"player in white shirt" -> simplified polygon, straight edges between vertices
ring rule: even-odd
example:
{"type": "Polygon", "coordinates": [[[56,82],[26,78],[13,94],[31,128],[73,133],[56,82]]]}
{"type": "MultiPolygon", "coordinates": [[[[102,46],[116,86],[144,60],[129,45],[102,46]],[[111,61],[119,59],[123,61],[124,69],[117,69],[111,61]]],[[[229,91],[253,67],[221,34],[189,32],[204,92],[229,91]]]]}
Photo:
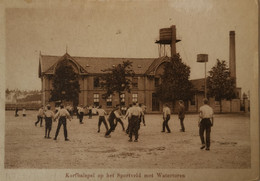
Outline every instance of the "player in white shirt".
{"type": "Polygon", "coordinates": [[[139,123],[139,128],[137,129],[140,129],[141,121],[142,123],[142,120],[145,127],[144,117],[144,113],[142,108],[141,107],[142,104],[136,104],[138,105],[137,108],[138,108],[140,112],[139,123]]]}
{"type": "Polygon", "coordinates": [[[52,128],[52,122],[54,118],[54,114],[53,111],[49,110],[51,109],[51,106],[49,105],[47,105],[47,109],[44,113],[45,121],[45,137],[43,138],[48,138],[48,139],[52,138],[50,136],[50,132],[52,128]]]}
{"type": "Polygon", "coordinates": [[[213,114],[214,114],[213,110],[208,104],[208,100],[206,99],[203,100],[204,104],[204,105],[200,107],[199,112],[199,124],[198,122],[199,129],[199,133],[201,141],[202,144],[201,149],[204,149],[206,146],[206,150],[209,151],[210,149],[210,136],[211,128],[213,125],[213,114]],[[206,143],[205,145],[204,132],[206,132],[206,143]]]}
{"type": "Polygon", "coordinates": [[[78,107],[78,113],[79,117],[78,115],[79,119],[79,123],[82,124],[83,124],[84,113],[84,109],[82,104],[81,106],[78,107]]]}
{"type": "Polygon", "coordinates": [[[132,136],[134,133],[135,138],[134,142],[138,142],[138,132],[140,125],[140,117],[142,113],[141,112],[137,103],[133,103],[133,108],[132,106],[129,110],[130,123],[129,121],[129,142],[132,142],[132,136]]]}
{"type": "Polygon", "coordinates": [[[171,131],[168,125],[168,121],[170,120],[171,111],[168,105],[169,104],[164,104],[163,107],[163,121],[164,119],[163,124],[162,128],[163,126],[163,128],[161,132],[165,132],[165,128],[166,128],[168,133],[171,133],[171,131]]]}
{"type": "Polygon", "coordinates": [[[143,104],[140,105],[140,106],[142,110],[143,114],[141,117],[141,121],[143,122],[144,126],[146,126],[145,120],[145,116],[146,106],[143,104]]]}
{"type": "Polygon", "coordinates": [[[130,112],[129,114],[130,110],[131,112],[132,104],[130,104],[127,110],[125,115],[125,119],[129,120],[128,121],[128,125],[126,131],[127,134],[129,134],[129,130],[130,120],[130,112]]]}
{"type": "Polygon", "coordinates": [[[42,127],[42,120],[44,116],[44,106],[42,105],[39,110],[37,116],[37,122],[36,120],[35,125],[36,127],[39,122],[40,122],[40,127],[42,127]]]}
{"type": "Polygon", "coordinates": [[[119,105],[116,105],[115,107],[110,113],[108,117],[108,121],[110,125],[110,127],[108,131],[106,132],[105,136],[106,138],[110,138],[111,137],[110,133],[115,130],[115,124],[114,120],[118,118],[120,118],[120,116],[118,112],[119,108],[119,105]]]}
{"type": "Polygon", "coordinates": [[[98,132],[100,132],[100,127],[102,122],[105,126],[106,128],[106,131],[108,131],[108,127],[105,117],[106,113],[107,114],[103,108],[102,110],[102,106],[101,104],[97,110],[99,117],[98,128],[98,132]]]}
{"type": "Polygon", "coordinates": [[[54,121],[58,118],[59,121],[58,124],[54,140],[58,140],[57,139],[61,125],[63,125],[64,131],[64,133],[65,141],[69,141],[69,139],[67,137],[67,123],[66,125],[67,118],[71,121],[70,115],[68,111],[66,110],[62,104],[60,105],[60,109],[56,114],[54,118],[54,121]]]}

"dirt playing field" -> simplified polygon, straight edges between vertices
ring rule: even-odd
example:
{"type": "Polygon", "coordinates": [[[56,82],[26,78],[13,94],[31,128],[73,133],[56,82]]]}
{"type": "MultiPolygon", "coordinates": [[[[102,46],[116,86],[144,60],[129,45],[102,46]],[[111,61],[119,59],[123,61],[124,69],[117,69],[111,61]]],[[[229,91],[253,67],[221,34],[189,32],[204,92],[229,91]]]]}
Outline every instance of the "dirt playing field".
{"type": "MultiPolygon", "coordinates": [[[[139,142],[128,142],[128,137],[119,123],[114,133],[113,131],[110,138],[104,138],[105,129],[104,125],[101,125],[101,132],[97,133],[98,116],[93,116],[92,120],[84,116],[84,124],[80,124],[76,116],[71,122],[67,122],[69,142],[64,141],[63,130],[62,126],[57,141],[50,139],[44,139],[44,127],[35,127],[34,123],[36,120],[37,111],[27,111],[27,117],[14,117],[14,112],[6,111],[5,140],[5,168],[84,168],[140,168],[144,169],[153,168],[250,168],[250,141],[249,116],[244,114],[231,114],[215,115],[215,122],[211,134],[211,151],[200,150],[201,145],[197,125],[198,115],[187,115],[184,121],[187,132],[180,132],[180,125],[176,115],[172,115],[169,125],[173,133],[161,133],[162,125],[162,115],[146,115],[146,126],[141,125],[139,142]]],[[[51,136],[53,139],[57,126],[57,121],[52,126],[51,136]]],[[[128,123],[124,120],[125,125],[128,123]]]]}

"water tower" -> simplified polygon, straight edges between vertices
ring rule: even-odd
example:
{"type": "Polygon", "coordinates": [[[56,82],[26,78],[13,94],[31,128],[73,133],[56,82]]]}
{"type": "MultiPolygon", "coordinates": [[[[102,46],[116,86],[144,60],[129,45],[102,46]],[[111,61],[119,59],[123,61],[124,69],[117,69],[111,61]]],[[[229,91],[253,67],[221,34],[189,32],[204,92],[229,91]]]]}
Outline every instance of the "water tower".
{"type": "Polygon", "coordinates": [[[177,26],[173,25],[169,28],[164,28],[160,29],[159,33],[160,35],[160,40],[156,40],[158,41],[154,42],[158,44],[159,53],[159,57],[164,56],[166,56],[166,49],[164,49],[168,46],[170,46],[171,50],[171,56],[172,58],[175,54],[176,56],[176,43],[182,40],[176,40],[176,27],[177,26]]]}

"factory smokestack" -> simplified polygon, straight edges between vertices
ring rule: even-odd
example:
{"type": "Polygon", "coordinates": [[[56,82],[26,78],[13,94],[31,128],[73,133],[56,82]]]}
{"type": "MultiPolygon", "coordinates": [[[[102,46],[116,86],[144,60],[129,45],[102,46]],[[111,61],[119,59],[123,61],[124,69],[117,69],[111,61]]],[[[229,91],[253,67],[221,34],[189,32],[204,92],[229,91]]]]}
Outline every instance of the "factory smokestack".
{"type": "Polygon", "coordinates": [[[230,42],[229,57],[229,67],[231,75],[231,77],[235,79],[235,87],[236,85],[236,60],[235,45],[235,31],[230,31],[229,36],[230,34],[230,42]]]}

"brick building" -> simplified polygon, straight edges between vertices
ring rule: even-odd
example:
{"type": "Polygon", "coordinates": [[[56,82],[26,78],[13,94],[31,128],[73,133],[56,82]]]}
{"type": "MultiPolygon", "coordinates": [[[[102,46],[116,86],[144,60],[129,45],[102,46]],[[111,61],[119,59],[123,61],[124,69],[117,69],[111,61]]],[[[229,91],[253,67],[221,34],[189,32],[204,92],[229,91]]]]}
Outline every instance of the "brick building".
{"type": "Polygon", "coordinates": [[[102,105],[105,109],[109,109],[119,103],[119,99],[118,95],[114,95],[107,99],[102,99],[102,95],[106,92],[100,88],[99,81],[99,76],[103,74],[102,69],[110,68],[115,65],[122,63],[127,60],[133,62],[133,69],[136,75],[132,80],[132,88],[131,93],[126,92],[121,95],[126,106],[135,102],[144,103],[147,107],[147,112],[158,112],[162,110],[162,105],[159,100],[156,96],[155,92],[156,86],[159,86],[160,76],[163,72],[163,65],[165,61],[169,61],[169,57],[166,56],[154,59],[152,58],[109,58],[87,57],[73,57],[66,53],[62,56],[58,56],[40,55],[39,62],[39,78],[41,78],[42,86],[42,103],[45,104],[49,102],[51,89],[52,89],[52,80],[50,75],[55,75],[55,69],[58,64],[62,64],[64,61],[68,61],[71,66],[72,66],[74,71],[80,76],[79,81],[81,93],[80,91],[79,96],[79,103],[85,106],[90,105],[102,105]]]}
{"type": "MultiPolygon", "coordinates": [[[[144,103],[147,107],[147,113],[158,113],[162,111],[162,104],[156,95],[156,86],[158,86],[160,82],[160,75],[162,75],[164,70],[164,63],[170,60],[170,58],[166,56],[158,58],[116,58],[82,57],[73,57],[66,53],[62,56],[58,56],[40,55],[39,62],[39,78],[41,78],[42,88],[42,103],[45,104],[49,103],[51,88],[52,90],[52,82],[51,75],[55,75],[55,68],[60,64],[67,60],[74,70],[79,76],[80,91],[79,96],[79,103],[84,106],[93,105],[102,105],[104,109],[111,110],[113,106],[119,103],[119,96],[116,94],[107,99],[103,99],[101,95],[106,92],[100,88],[99,80],[99,76],[104,73],[102,69],[110,68],[115,65],[127,60],[133,62],[133,69],[136,75],[132,80],[133,83],[131,93],[126,92],[121,95],[123,101],[126,106],[135,102],[144,103]]],[[[196,91],[190,102],[186,102],[187,111],[192,112],[197,112],[202,103],[202,99],[204,98],[204,79],[191,80],[191,81],[196,91]]],[[[240,99],[229,101],[223,101],[223,112],[239,112],[240,108],[240,99]]],[[[210,105],[214,108],[215,112],[219,112],[219,104],[214,98],[210,98],[210,105]]]]}

